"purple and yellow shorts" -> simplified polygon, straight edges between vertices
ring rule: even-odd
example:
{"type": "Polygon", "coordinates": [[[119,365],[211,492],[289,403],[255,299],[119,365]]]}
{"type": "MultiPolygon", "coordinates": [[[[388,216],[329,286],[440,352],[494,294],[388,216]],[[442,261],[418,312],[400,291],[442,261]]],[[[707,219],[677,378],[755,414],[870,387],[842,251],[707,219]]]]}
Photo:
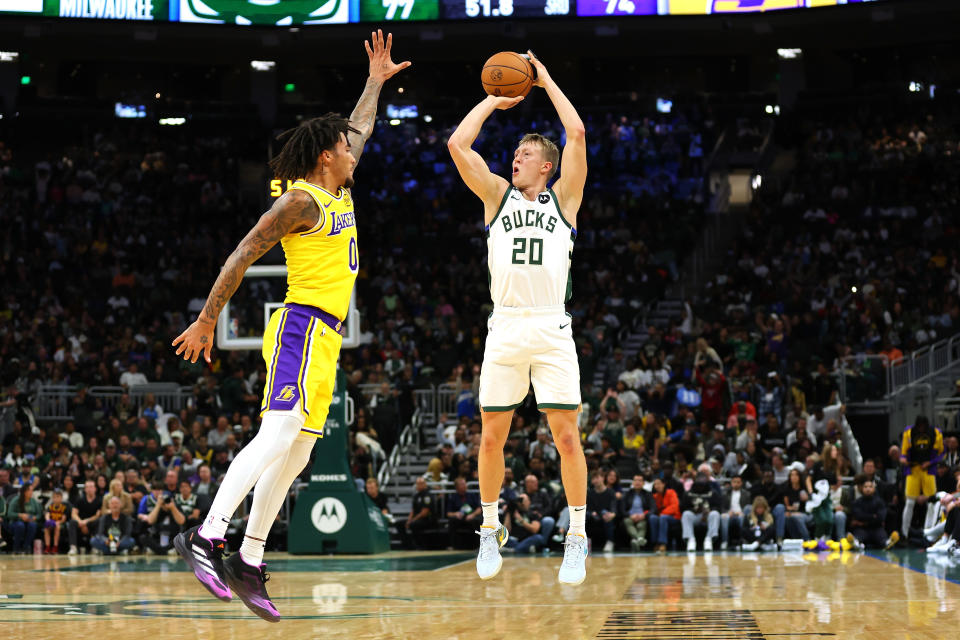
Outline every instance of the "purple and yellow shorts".
{"type": "Polygon", "coordinates": [[[261,411],[300,411],[305,419],[302,432],[321,438],[336,380],[336,367],[342,340],[342,323],[335,317],[319,308],[292,303],[288,303],[273,313],[264,334],[262,352],[267,368],[267,379],[261,411]]]}

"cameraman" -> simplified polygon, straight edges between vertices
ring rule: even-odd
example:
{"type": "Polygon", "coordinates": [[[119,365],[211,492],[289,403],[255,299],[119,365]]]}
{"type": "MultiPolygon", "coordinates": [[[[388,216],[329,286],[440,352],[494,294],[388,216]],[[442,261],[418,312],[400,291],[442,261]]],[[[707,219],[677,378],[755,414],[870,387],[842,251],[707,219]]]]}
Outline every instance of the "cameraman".
{"type": "Polygon", "coordinates": [[[515,500],[508,505],[506,518],[504,524],[510,534],[506,546],[513,549],[518,553],[529,553],[534,551],[534,547],[546,548],[548,546],[546,537],[541,534],[541,519],[540,514],[530,511],[530,499],[525,493],[521,493],[515,500]]]}
{"type": "Polygon", "coordinates": [[[138,518],[146,530],[139,536],[139,543],[145,552],[173,555],[177,552],[173,547],[173,539],[187,519],[175,503],[173,493],[157,486],[142,500],[138,512],[138,518]]]}

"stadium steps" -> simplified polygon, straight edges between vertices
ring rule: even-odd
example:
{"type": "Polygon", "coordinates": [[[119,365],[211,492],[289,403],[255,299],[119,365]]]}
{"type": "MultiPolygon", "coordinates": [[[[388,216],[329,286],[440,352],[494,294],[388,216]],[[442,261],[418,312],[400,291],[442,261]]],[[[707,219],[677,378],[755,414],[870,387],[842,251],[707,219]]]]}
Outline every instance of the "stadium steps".
{"type": "MultiPolygon", "coordinates": [[[[636,329],[631,331],[627,336],[621,339],[620,346],[623,351],[625,360],[629,360],[635,356],[648,340],[647,326],[655,326],[662,330],[666,330],[672,321],[681,319],[683,309],[683,301],[679,299],[667,299],[658,301],[653,309],[647,313],[643,320],[636,323],[636,329]]],[[[593,381],[594,389],[603,391],[607,370],[607,360],[603,359],[598,364],[593,381]]]]}

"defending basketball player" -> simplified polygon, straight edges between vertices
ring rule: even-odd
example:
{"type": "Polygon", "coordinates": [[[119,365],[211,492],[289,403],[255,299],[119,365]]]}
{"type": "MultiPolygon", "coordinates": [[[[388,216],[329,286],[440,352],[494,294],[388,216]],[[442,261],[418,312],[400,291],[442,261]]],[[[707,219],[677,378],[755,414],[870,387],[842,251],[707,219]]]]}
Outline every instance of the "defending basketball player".
{"type": "Polygon", "coordinates": [[[587,170],[584,125],[571,103],[532,53],[528,53],[537,73],[535,85],[544,89],[556,109],[566,133],[562,176],[548,189],[547,184],[556,171],[560,155],[556,144],[537,134],[526,134],[515,151],[511,182],[491,173],[482,157],[471,148],[484,122],[497,109],[509,109],[524,98],[488,97],[467,114],[447,143],[463,182],[484,202],[493,313],[489,321],[480,381],[482,437],[479,459],[479,479],[483,513],[477,569],[482,580],[495,577],[503,564],[500,551],[508,536],[498,518],[497,502],[504,475],[503,450],[515,409],[523,402],[532,381],[539,409],[546,414],[560,456],[562,481],[570,508],[570,524],[558,581],[578,585],[584,580],[587,545],[585,530],[586,500],[586,467],[577,425],[580,402],[579,370],[570,317],[563,307],[571,292],[570,269],[577,214],[582,199],[587,170]]]}
{"type": "Polygon", "coordinates": [[[285,145],[271,163],[276,178],[296,181],[260,219],[227,260],[198,319],[173,342],[177,354],[193,362],[202,354],[209,363],[215,327],[224,304],[235,292],[247,268],[280,241],[286,257],[288,290],[284,305],[273,314],[264,334],[263,355],[268,367],[262,407],[262,423],[255,439],[234,458],[203,524],[178,535],[174,544],[202,584],[216,597],[229,602],[232,590],[255,614],[276,623],[280,617],[264,586],[268,578],[262,561],[266,537],[292,483],[308,463],[316,438],[321,437],[334,387],[342,330],[359,265],[354,209],[350,191],[354,169],[374,126],[379,93],[385,81],[411,64],[391,61],[392,34],[385,39],[379,29],[365,45],[370,65],[366,86],[349,120],[332,113],[305,122],[281,135],[285,145]],[[254,500],[240,551],[223,560],[224,536],[231,516],[254,485],[254,500]]]}

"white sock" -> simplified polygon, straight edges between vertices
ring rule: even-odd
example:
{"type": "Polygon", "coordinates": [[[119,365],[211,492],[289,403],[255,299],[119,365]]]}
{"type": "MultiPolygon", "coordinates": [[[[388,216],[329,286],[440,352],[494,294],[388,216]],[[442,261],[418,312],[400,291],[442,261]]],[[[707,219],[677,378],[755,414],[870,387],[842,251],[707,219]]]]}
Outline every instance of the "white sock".
{"type": "Polygon", "coordinates": [[[905,539],[909,537],[909,530],[912,519],[914,509],[916,502],[916,498],[906,498],[905,501],[902,517],[902,532],[905,539]]]}
{"type": "Polygon", "coordinates": [[[939,502],[934,502],[932,498],[931,498],[927,505],[924,528],[927,529],[932,528],[937,522],[939,514],[939,509],[940,505],[939,502]]]}
{"type": "Polygon", "coordinates": [[[265,543],[265,539],[260,539],[245,535],[240,550],[241,559],[250,566],[259,567],[262,562],[263,558],[265,543]]]}
{"type": "Polygon", "coordinates": [[[569,507],[570,519],[570,526],[568,534],[576,534],[585,536],[586,505],[580,506],[571,506],[569,507]]]}
{"type": "Polygon", "coordinates": [[[257,481],[244,539],[240,551],[243,561],[253,566],[259,566],[262,561],[265,541],[293,482],[306,466],[317,439],[301,432],[285,455],[270,465],[257,481]]]}
{"type": "Polygon", "coordinates": [[[483,517],[482,527],[499,528],[500,524],[498,513],[498,501],[492,502],[481,502],[483,517]]]}
{"type": "Polygon", "coordinates": [[[274,461],[288,453],[303,424],[303,418],[297,413],[268,411],[264,415],[258,434],[232,461],[210,509],[209,514],[201,528],[200,534],[207,539],[223,538],[230,520],[239,505],[260,477],[274,461]]]}

